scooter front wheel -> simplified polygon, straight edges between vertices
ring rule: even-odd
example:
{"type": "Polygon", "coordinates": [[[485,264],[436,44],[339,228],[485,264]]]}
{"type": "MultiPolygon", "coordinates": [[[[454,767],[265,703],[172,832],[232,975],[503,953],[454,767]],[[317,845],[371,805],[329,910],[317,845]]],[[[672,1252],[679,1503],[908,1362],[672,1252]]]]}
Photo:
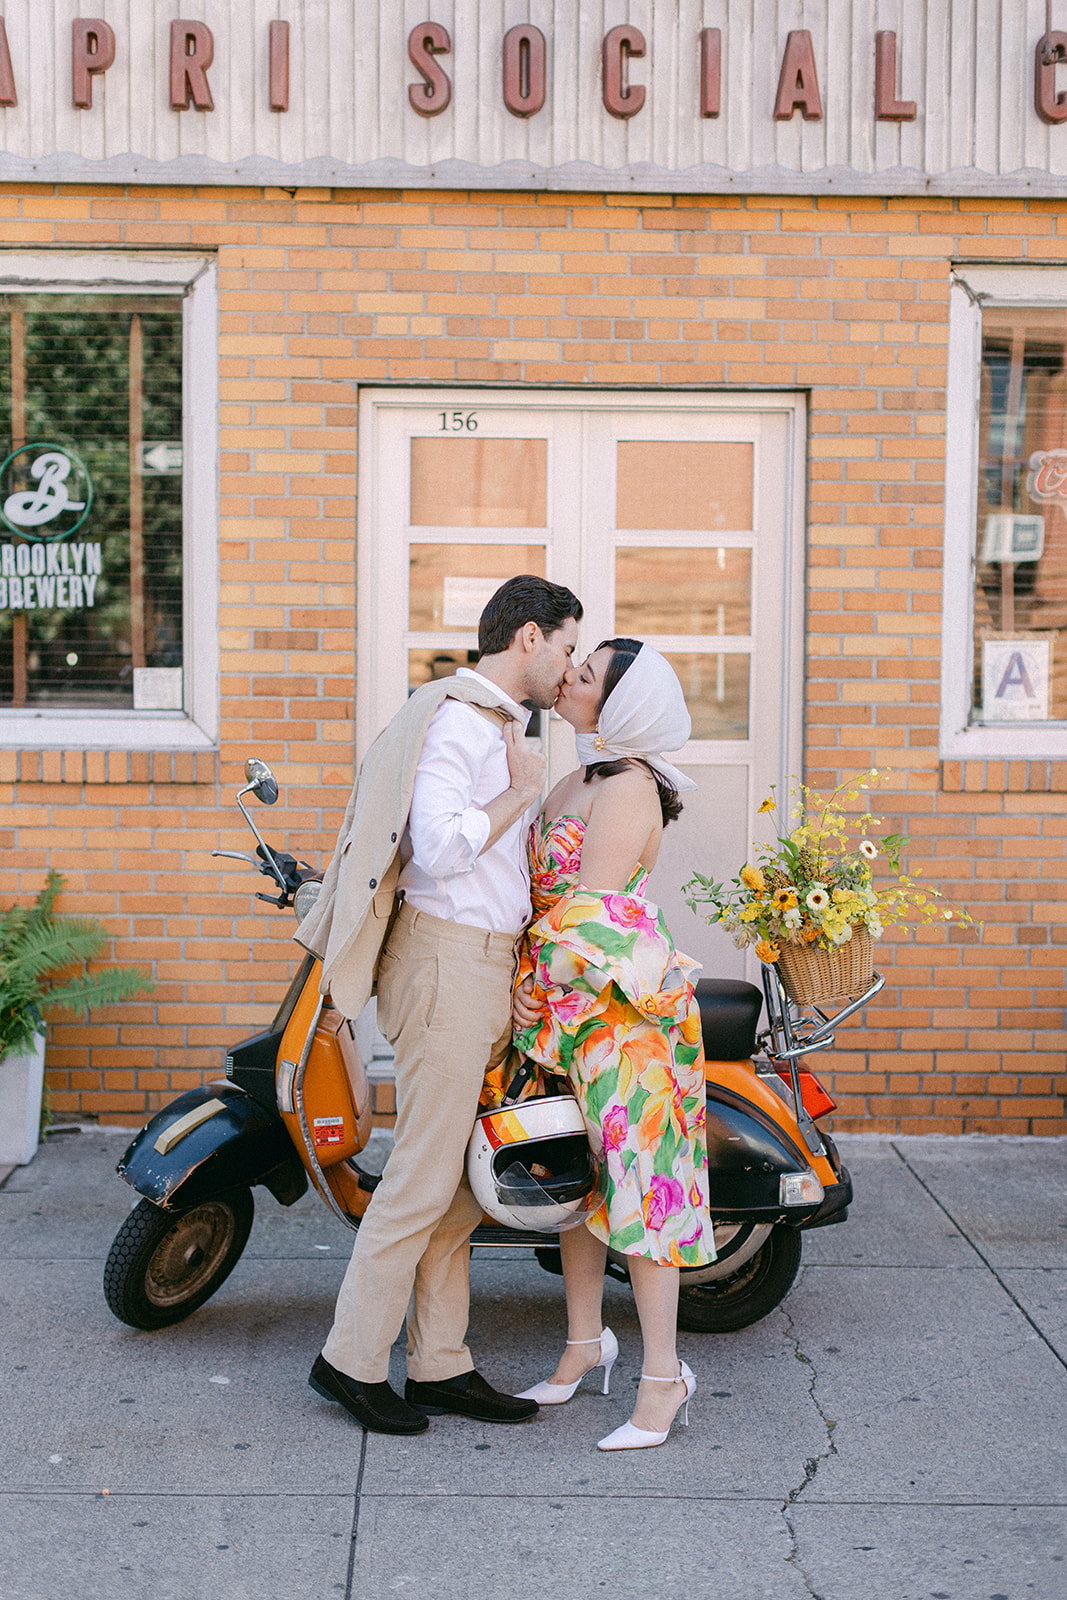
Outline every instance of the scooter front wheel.
{"type": "Polygon", "coordinates": [[[114,1240],[104,1269],[104,1291],[110,1310],[130,1327],[151,1331],[179,1322],[203,1304],[225,1281],[241,1255],[253,1224],[254,1206],[251,1191],[243,1187],[178,1211],[166,1211],[143,1198],[125,1220],[114,1240]]]}
{"type": "Polygon", "coordinates": [[[679,1294],[678,1326],[689,1331],[715,1333],[734,1332],[757,1322],[779,1305],[793,1284],[801,1262],[802,1238],[797,1229],[779,1224],[774,1226],[762,1246],[731,1275],[708,1283],[686,1285],[686,1269],[682,1270],[679,1294]]]}

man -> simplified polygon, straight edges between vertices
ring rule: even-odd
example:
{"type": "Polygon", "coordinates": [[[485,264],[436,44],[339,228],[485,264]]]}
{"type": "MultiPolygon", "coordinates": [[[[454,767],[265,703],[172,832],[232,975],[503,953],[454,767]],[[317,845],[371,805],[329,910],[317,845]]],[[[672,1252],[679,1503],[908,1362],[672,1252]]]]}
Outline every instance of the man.
{"type": "Polygon", "coordinates": [[[480,618],[478,666],[418,689],[367,753],[316,908],[299,930],[299,941],[324,958],[323,986],[346,1015],[358,1015],[376,972],[379,1025],[394,1047],[397,1108],[394,1149],[359,1230],[327,1342],[308,1380],[318,1393],[338,1401],[368,1430],[405,1434],[425,1431],[428,1412],[453,1411],[491,1421],[523,1421],[537,1412],[537,1404],[496,1392],[475,1370],[465,1339],[469,1305],[469,1237],[482,1212],[466,1181],[465,1155],[486,1067],[499,1061],[510,1042],[515,946],[530,913],[526,845],[529,811],[541,792],[546,762],[524,739],[529,707],[551,708],[570,670],[583,608],[569,589],[525,575],[508,581],[493,596],[480,618]],[[390,1349],[408,1314],[408,1377],[403,1400],[387,1382],[390,1349]]]}

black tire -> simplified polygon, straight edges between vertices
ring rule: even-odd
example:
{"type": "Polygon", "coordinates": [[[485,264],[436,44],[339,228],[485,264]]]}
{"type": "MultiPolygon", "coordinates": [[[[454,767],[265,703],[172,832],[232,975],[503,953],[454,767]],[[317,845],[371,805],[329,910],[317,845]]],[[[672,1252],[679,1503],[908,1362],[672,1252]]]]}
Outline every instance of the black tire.
{"type": "Polygon", "coordinates": [[[707,1284],[686,1286],[684,1271],[679,1296],[678,1326],[688,1331],[712,1333],[728,1333],[742,1329],[760,1320],[781,1303],[795,1280],[801,1262],[802,1238],[798,1229],[776,1224],[759,1250],[732,1275],[707,1284]]]}
{"type": "Polygon", "coordinates": [[[253,1224],[254,1206],[251,1191],[244,1187],[178,1211],[164,1211],[152,1202],[143,1198],[125,1220],[114,1240],[104,1269],[104,1292],[109,1307],[119,1320],[136,1329],[155,1330],[181,1321],[211,1297],[229,1275],[241,1255],[253,1224]]]}

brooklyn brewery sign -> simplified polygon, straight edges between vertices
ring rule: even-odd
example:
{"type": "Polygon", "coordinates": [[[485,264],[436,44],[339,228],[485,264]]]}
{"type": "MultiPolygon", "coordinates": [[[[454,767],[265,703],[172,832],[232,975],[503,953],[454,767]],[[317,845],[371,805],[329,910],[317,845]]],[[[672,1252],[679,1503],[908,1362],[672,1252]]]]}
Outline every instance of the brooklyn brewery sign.
{"type": "Polygon", "coordinates": [[[7,530],[19,537],[20,543],[0,543],[0,610],[79,609],[94,607],[97,582],[102,573],[102,548],[100,542],[68,542],[85,522],[92,505],[92,483],[86,467],[71,449],[53,443],[39,442],[20,446],[0,467],[0,519],[7,530]]]}

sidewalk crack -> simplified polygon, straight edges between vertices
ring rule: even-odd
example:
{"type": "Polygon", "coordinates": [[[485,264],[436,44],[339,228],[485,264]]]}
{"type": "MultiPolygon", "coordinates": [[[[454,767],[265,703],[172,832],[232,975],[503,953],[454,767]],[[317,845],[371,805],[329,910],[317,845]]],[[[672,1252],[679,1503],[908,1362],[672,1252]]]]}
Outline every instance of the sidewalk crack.
{"type": "Polygon", "coordinates": [[[822,1424],[826,1437],[825,1448],[805,1461],[803,1478],[788,1494],[780,1509],[790,1538],[790,1551],[786,1559],[800,1575],[812,1600],[825,1600],[804,1565],[801,1553],[799,1535],[796,1528],[793,1507],[816,1477],[822,1462],[838,1454],[833,1435],[837,1425],[836,1421],[827,1417],[817,1393],[818,1371],[813,1361],[803,1350],[790,1313],[783,1305],[779,1310],[786,1320],[788,1337],[792,1343],[794,1358],[807,1368],[808,1397],[822,1424]]]}
{"type": "Polygon", "coordinates": [[[367,1453],[368,1433],[365,1427],[362,1431],[362,1439],[355,1492],[353,1517],[350,1540],[348,1566],[345,1589],[345,1600],[352,1600],[356,1550],[357,1546],[363,1479],[367,1453]]]}

